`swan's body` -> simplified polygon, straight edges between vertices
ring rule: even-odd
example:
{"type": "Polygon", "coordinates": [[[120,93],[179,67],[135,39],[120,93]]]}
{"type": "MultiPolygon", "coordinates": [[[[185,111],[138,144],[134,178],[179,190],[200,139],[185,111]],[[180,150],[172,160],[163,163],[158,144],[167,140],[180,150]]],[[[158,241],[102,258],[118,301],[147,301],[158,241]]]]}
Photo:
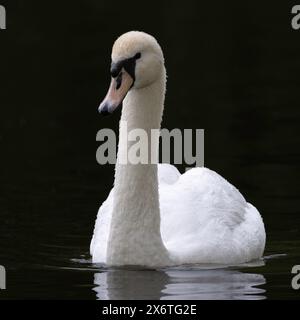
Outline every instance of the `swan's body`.
{"type": "MultiPolygon", "coordinates": [[[[210,263],[237,264],[260,258],[263,254],[265,243],[265,230],[260,214],[251,204],[247,203],[238,190],[218,174],[206,168],[193,168],[181,176],[176,167],[165,164],[121,164],[117,161],[114,187],[99,210],[91,246],[92,261],[112,265],[139,265],[152,267],[196,263],[210,263]]],[[[150,130],[160,128],[164,99],[166,78],[162,52],[155,39],[145,33],[131,32],[120,37],[113,47],[112,60],[116,62],[132,57],[141,52],[141,62],[135,61],[136,65],[133,86],[125,96],[120,125],[120,133],[118,159],[124,158],[131,144],[126,144],[122,126],[126,123],[128,131],[138,128],[144,129],[150,135],[150,130]]],[[[100,111],[116,108],[105,100],[100,107],[100,111]]],[[[158,140],[153,140],[151,143],[158,147],[158,140]]],[[[121,69],[126,73],[126,68],[121,69]]],[[[110,98],[108,93],[106,100],[110,98]]]]}

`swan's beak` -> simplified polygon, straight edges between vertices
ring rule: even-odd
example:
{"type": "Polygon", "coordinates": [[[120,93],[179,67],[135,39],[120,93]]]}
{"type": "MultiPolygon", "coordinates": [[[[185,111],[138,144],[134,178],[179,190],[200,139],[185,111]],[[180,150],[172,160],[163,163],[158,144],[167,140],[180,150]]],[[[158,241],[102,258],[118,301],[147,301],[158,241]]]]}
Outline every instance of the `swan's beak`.
{"type": "Polygon", "coordinates": [[[123,68],[116,78],[112,78],[110,86],[108,92],[106,96],[100,105],[98,109],[99,113],[105,115],[111,114],[116,109],[121,106],[124,99],[126,95],[132,86],[134,81],[134,80],[124,68],[123,68]]]}

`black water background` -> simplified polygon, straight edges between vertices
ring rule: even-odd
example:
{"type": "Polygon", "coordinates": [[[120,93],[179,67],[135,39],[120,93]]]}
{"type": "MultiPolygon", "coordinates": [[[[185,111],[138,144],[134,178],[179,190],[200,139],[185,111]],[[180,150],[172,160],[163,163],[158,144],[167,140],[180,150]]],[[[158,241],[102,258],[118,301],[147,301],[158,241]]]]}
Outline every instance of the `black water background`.
{"type": "Polygon", "coordinates": [[[291,3],[221,1],[213,2],[185,1],[181,3],[163,1],[142,3],[138,1],[114,2],[90,0],[82,1],[50,2],[15,0],[6,3],[8,29],[0,32],[0,99],[1,105],[0,128],[1,161],[0,172],[0,213],[1,223],[0,244],[0,264],[7,267],[7,290],[2,296],[8,298],[95,298],[93,278],[94,268],[82,272],[85,266],[70,259],[88,259],[88,248],[98,207],[106,197],[113,183],[113,166],[100,166],[96,163],[95,154],[98,144],[95,140],[96,132],[103,127],[117,128],[119,113],[110,118],[103,119],[97,113],[97,106],[105,94],[109,80],[110,51],[114,39],[124,32],[134,29],[150,32],[157,38],[164,50],[168,75],[168,89],[163,124],[164,128],[205,128],[205,164],[235,184],[249,201],[259,208],[265,222],[267,233],[266,255],[285,253],[285,257],[267,260],[265,267],[252,268],[250,272],[263,274],[266,280],[263,286],[267,298],[299,298],[299,293],[291,289],[291,269],[294,264],[300,264],[299,201],[300,170],[299,134],[300,68],[300,32],[291,29],[291,3]],[[68,271],[64,267],[75,268],[68,271]]]}

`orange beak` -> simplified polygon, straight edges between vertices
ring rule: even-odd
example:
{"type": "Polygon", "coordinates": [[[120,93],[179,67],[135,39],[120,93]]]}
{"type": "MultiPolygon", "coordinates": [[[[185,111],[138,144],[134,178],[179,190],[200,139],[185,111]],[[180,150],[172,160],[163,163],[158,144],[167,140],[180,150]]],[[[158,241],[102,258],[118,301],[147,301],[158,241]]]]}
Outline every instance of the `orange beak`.
{"type": "Polygon", "coordinates": [[[111,81],[109,89],[104,99],[100,105],[98,109],[99,113],[106,115],[110,114],[119,107],[121,106],[123,101],[134,82],[134,80],[124,68],[123,67],[117,77],[111,79],[111,81]]]}

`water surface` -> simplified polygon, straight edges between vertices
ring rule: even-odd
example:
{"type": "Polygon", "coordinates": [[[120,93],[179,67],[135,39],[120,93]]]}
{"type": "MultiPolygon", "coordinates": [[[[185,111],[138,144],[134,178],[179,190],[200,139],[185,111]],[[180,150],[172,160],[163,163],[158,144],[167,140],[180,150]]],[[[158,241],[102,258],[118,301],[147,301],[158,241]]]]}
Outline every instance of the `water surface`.
{"type": "MultiPolygon", "coordinates": [[[[180,2],[163,2],[159,8],[149,5],[146,13],[140,1],[120,2],[117,7],[115,2],[92,0],[54,3],[46,9],[42,2],[18,0],[7,3],[8,29],[1,33],[1,53],[0,182],[0,264],[7,268],[7,291],[0,291],[0,298],[19,299],[133,299],[140,298],[169,299],[299,299],[300,293],[291,288],[291,270],[294,264],[300,264],[300,146],[299,33],[290,27],[291,7],[285,2],[273,2],[271,8],[267,2],[253,1],[200,2],[195,0],[180,2]],[[99,144],[95,142],[96,132],[102,128],[118,129],[119,112],[108,118],[101,118],[96,110],[107,89],[109,80],[110,51],[114,39],[122,33],[131,29],[148,31],[158,39],[164,51],[168,76],[168,87],[163,122],[163,128],[205,129],[205,165],[221,174],[239,189],[246,199],[258,208],[265,222],[267,240],[263,263],[219,268],[203,266],[155,271],[145,270],[112,270],[91,264],[89,254],[89,245],[98,208],[106,198],[113,184],[113,166],[99,166],[94,158],[99,144]]],[[[183,173],[184,166],[178,166],[183,173]]]]}
{"type": "Polygon", "coordinates": [[[291,267],[300,260],[299,251],[298,230],[296,224],[296,215],[284,215],[289,218],[279,223],[280,217],[274,211],[272,220],[266,225],[268,238],[265,255],[262,260],[238,266],[198,265],[177,267],[158,270],[112,269],[92,263],[88,250],[97,208],[96,204],[87,200],[98,196],[97,184],[81,186],[76,179],[64,181],[62,178],[51,176],[36,185],[34,195],[28,189],[22,193],[13,186],[6,184],[6,190],[18,192],[19,201],[11,201],[4,217],[5,228],[1,234],[1,242],[6,244],[1,251],[0,259],[7,269],[7,290],[0,293],[3,298],[24,299],[30,298],[47,299],[254,299],[299,299],[299,293],[291,288],[291,267]],[[59,182],[59,190],[52,189],[51,185],[59,182]]]}

